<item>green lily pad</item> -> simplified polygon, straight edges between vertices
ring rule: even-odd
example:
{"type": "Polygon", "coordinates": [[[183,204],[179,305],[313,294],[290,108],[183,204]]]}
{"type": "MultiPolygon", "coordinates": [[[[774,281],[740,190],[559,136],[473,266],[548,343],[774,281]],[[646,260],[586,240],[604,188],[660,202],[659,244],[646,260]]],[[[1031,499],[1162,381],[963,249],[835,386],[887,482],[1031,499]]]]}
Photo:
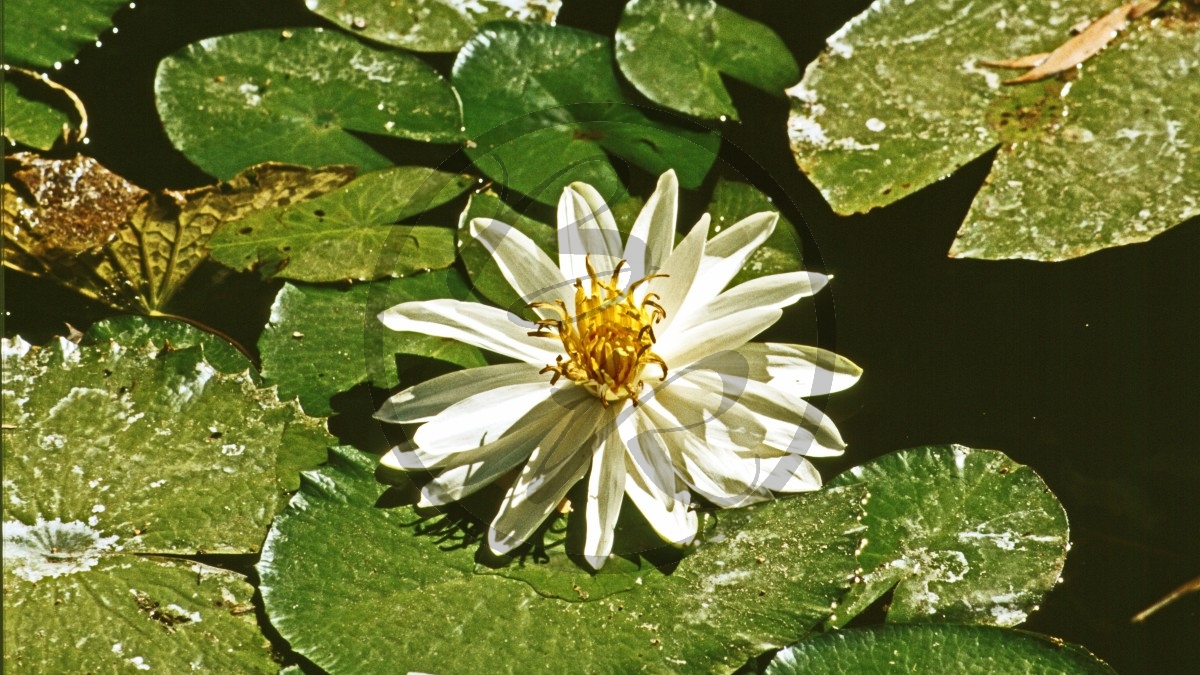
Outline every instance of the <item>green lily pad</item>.
{"type": "Polygon", "coordinates": [[[455,52],[485,23],[501,20],[553,23],[561,6],[561,0],[402,0],[384,3],[373,0],[308,0],[306,4],[310,10],[336,24],[370,40],[415,51],[430,52],[455,52]]]}
{"type": "Polygon", "coordinates": [[[336,163],[353,164],[364,170],[382,169],[392,163],[353,132],[433,142],[456,142],[462,137],[458,100],[449,84],[435,70],[413,55],[371,48],[347,35],[319,29],[263,30],[210,38],[190,45],[160,62],[155,82],[157,108],[172,143],[202,170],[224,179],[253,164],[271,160],[316,166],[336,163]]]}
{"type": "Polygon", "coordinates": [[[24,152],[8,158],[9,172],[3,187],[4,239],[4,265],[30,275],[47,277],[118,310],[150,314],[159,313],[198,266],[208,258],[208,240],[224,221],[239,218],[250,212],[300,200],[335,189],[353,178],[353,167],[310,168],[266,163],[246,170],[228,182],[182,192],[168,191],[149,193],[107,170],[91,158],[80,156],[63,160],[43,159],[24,152]]]}
{"type": "Polygon", "coordinates": [[[343,187],[308,201],[302,201],[252,213],[219,229],[209,243],[213,259],[237,270],[258,269],[265,279],[282,278],[311,282],[325,282],[349,279],[367,281],[388,276],[404,276],[420,270],[445,268],[455,261],[454,232],[448,227],[393,225],[450,201],[470,188],[473,179],[419,167],[396,167],[366,174],[343,187]]]}
{"type": "Polygon", "coordinates": [[[5,72],[3,88],[3,138],[12,143],[17,143],[40,150],[48,150],[64,137],[64,130],[74,135],[79,131],[78,122],[73,119],[74,107],[69,98],[35,78],[21,78],[14,81],[14,76],[18,71],[10,70],[5,72]]]}
{"type": "Polygon", "coordinates": [[[485,366],[482,354],[478,349],[457,341],[413,333],[394,332],[382,325],[376,317],[379,312],[401,302],[451,297],[465,299],[471,292],[457,270],[445,269],[398,279],[355,285],[346,290],[327,287],[285,284],[277,296],[268,323],[258,344],[262,357],[262,374],[266,383],[278,385],[280,399],[297,398],[305,411],[314,415],[331,415],[330,398],[363,382],[370,382],[379,387],[390,388],[399,384],[395,355],[399,353],[439,360],[462,367],[485,366]]]}
{"type": "Polygon", "coordinates": [[[112,26],[111,17],[121,8],[128,4],[128,0],[80,0],[64,4],[43,2],[39,0],[7,0],[4,9],[4,62],[11,65],[40,69],[59,67],[76,55],[83,47],[96,41],[98,36],[112,26]]]}
{"type": "Polygon", "coordinates": [[[1082,20],[1099,18],[1113,7],[1099,0],[1070,3],[1022,3],[1017,0],[955,1],[937,4],[880,0],[829,38],[829,47],[807,70],[801,83],[789,91],[794,101],[788,129],[797,161],[838,213],[860,212],[885,205],[936,181],[996,146],[1001,146],[987,186],[979,193],[950,253],[959,257],[1062,260],[1108,247],[1145,240],[1200,213],[1194,187],[1200,180],[1200,161],[1192,149],[1200,145],[1200,128],[1192,113],[1200,103],[1189,80],[1200,65],[1200,27],[1180,2],[1166,5],[1156,20],[1140,19],[1084,65],[1076,82],[1058,80],[1014,86],[1003,85],[1004,72],[986,67],[981,62],[1050,51],[1069,38],[1068,28],[1082,20]]]}
{"type": "MultiPolygon", "coordinates": [[[[730,282],[731,286],[762,276],[794,272],[804,268],[800,240],[793,224],[781,214],[773,233],[749,258],[741,271],[730,282]]],[[[765,211],[779,211],[770,198],[751,185],[721,178],[715,185],[708,211],[712,217],[712,235],[748,216],[765,211]]]]}
{"type": "Polygon", "coordinates": [[[779,652],[766,669],[767,675],[846,675],[871,672],[983,672],[1003,675],[1114,675],[1115,671],[1084,648],[1039,634],[984,626],[944,625],[882,626],[838,631],[815,636],[779,652]]]}
{"type": "Polygon", "coordinates": [[[405,671],[474,672],[492,670],[499,664],[522,664],[521,669],[560,672],[622,672],[637,669],[731,671],[755,654],[794,640],[829,615],[829,605],[847,585],[855,563],[851,553],[862,533],[856,518],[861,515],[863,492],[857,488],[825,490],[718,515],[704,543],[667,575],[636,556],[594,575],[569,564],[559,548],[549,549],[550,562],[542,564],[529,559],[496,570],[476,562],[477,539],[440,517],[422,518],[409,507],[377,508],[381,487],[374,478],[376,458],[348,448],[339,450],[326,469],[306,474],[306,485],[270,533],[259,565],[264,603],[272,623],[297,651],[330,673],[361,672],[382,663],[405,671]],[[363,616],[387,616],[396,630],[383,629],[363,616]]]}
{"type": "Polygon", "coordinates": [[[114,342],[125,345],[141,345],[149,342],[159,346],[169,345],[175,349],[184,349],[199,346],[203,348],[205,361],[220,373],[231,374],[249,373],[252,377],[257,378],[257,374],[247,356],[225,340],[213,334],[199,330],[183,322],[164,318],[123,315],[105,319],[92,324],[86,332],[86,340],[90,343],[114,342]]]}
{"type": "Polygon", "coordinates": [[[145,670],[182,673],[191,671],[272,674],[278,671],[268,644],[256,624],[252,597],[255,589],[239,574],[191,561],[119,553],[120,544],[81,523],[55,520],[27,525],[19,521],[4,521],[4,661],[6,671],[44,673],[135,672],[145,670]]]}
{"type": "Polygon", "coordinates": [[[632,0],[626,6],[616,33],[616,58],[623,73],[634,86],[655,103],[698,117],[710,119],[738,118],[737,111],[721,80],[722,73],[773,94],[782,95],[784,89],[797,81],[800,75],[797,63],[779,36],[767,26],[707,0],[632,0]]]}
{"type": "Polygon", "coordinates": [[[959,445],[909,449],[887,455],[834,477],[830,486],[865,485],[872,496],[864,522],[867,531],[859,553],[862,580],[843,599],[832,624],[843,625],[890,589],[895,589],[886,620],[893,623],[944,622],[1014,626],[1024,621],[1060,577],[1068,546],[1067,516],[1061,504],[1037,474],[997,451],[971,449],[959,445]]]}
{"type": "Polygon", "coordinates": [[[612,41],[606,37],[570,28],[501,22],[487,25],[463,47],[454,66],[453,83],[461,96],[466,134],[473,139],[466,151],[482,172],[502,184],[549,205],[557,202],[564,187],[575,180],[593,185],[605,198],[622,195],[626,192],[609,158],[609,153],[655,175],[675,167],[682,187],[695,188],[701,183],[715,159],[720,140],[715,133],[677,126],[646,117],[622,92],[614,69],[612,41]]]}

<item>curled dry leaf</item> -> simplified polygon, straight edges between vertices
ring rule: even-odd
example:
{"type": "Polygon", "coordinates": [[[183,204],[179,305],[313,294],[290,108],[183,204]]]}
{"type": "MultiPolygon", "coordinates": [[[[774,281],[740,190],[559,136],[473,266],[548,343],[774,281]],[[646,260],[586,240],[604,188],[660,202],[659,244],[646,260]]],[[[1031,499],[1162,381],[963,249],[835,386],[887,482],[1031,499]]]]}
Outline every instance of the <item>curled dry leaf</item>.
{"type": "Polygon", "coordinates": [[[257,165],[220,184],[187,191],[149,192],[132,184],[86,156],[54,161],[23,153],[6,158],[6,181],[3,185],[3,242],[5,266],[36,276],[50,278],[82,294],[119,310],[159,315],[173,294],[208,256],[207,242],[221,224],[259,210],[318,196],[350,182],[356,173],[352,167],[336,166],[317,169],[270,163],[257,165]]]}

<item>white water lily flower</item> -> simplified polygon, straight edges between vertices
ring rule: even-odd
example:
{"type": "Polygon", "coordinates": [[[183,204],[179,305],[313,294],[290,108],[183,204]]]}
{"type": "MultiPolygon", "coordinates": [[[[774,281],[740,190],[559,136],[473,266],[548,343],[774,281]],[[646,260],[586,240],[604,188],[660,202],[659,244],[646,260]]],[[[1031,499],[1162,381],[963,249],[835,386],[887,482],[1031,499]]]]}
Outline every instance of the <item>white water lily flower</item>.
{"type": "Polygon", "coordinates": [[[532,322],[497,307],[449,299],[402,303],[379,314],[387,327],[455,339],[518,361],[450,373],[395,394],[375,416],[390,423],[421,423],[410,444],[393,449],[381,461],[387,467],[441,472],[421,490],[420,506],[436,506],[459,500],[520,467],[489,530],[488,546],[501,555],[525,543],[562,501],[570,488],[587,475],[585,558],[598,570],[612,551],[615,524],[625,495],[663,539],[680,546],[693,540],[698,520],[690,504],[692,491],[723,508],[749,504],[783,493],[818,489],[822,480],[806,457],[840,455],[845,445],[832,422],[801,398],[841,390],[856,382],[861,371],[846,359],[815,347],[748,342],[779,319],[783,308],[823,288],[827,277],[806,271],[765,276],[725,289],[750,256],[774,231],[777,213],[753,214],[710,239],[706,214],[675,247],[678,185],[674,172],[667,172],[637,218],[624,246],[611,212],[595,188],[579,182],[566,188],[558,206],[558,264],[524,234],[496,220],[474,219],[470,231],[493,253],[498,269],[539,318],[532,322]]]}

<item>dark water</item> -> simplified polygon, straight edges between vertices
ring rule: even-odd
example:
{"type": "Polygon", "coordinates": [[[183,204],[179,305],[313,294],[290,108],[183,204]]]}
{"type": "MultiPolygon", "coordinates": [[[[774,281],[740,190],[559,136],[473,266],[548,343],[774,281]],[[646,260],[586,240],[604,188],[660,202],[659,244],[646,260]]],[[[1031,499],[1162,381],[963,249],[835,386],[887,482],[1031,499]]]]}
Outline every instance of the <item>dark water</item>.
{"type": "MultiPolygon", "coordinates": [[[[792,161],[785,137],[787,103],[732,84],[744,123],[724,127],[723,161],[767,192],[801,229],[808,266],[837,275],[813,307],[792,310],[771,337],[833,348],[865,368],[861,383],[824,403],[851,446],[840,466],[821,465],[826,475],[899,448],[952,442],[1001,450],[1039,472],[1067,507],[1074,543],[1061,584],[1024,627],[1084,644],[1123,673],[1182,673],[1200,670],[1200,595],[1186,596],[1140,625],[1128,618],[1200,571],[1200,222],[1193,221],[1144,244],[1113,249],[1064,263],[953,261],[945,253],[991,163],[990,155],[898,204],[860,217],[835,216],[792,161]]],[[[118,14],[119,34],[106,36],[60,76],[87,103],[92,123],[88,152],[118,173],[148,188],[186,188],[208,180],[171,147],[158,121],[153,102],[153,74],[159,59],[200,38],[255,28],[320,25],[299,1],[246,3],[229,0],[155,0],[118,14]]],[[[181,300],[180,310],[253,346],[276,288],[211,268],[181,300]]],[[[5,271],[6,332],[40,340],[62,331],[65,320],[81,328],[106,312],[58,288],[5,271]]],[[[745,1],[724,3],[775,27],[803,65],[816,56],[825,38],[867,2],[745,1]]],[[[567,0],[560,23],[612,34],[623,3],[567,0]]],[[[364,420],[366,398],[350,399],[346,406],[345,419],[364,420]]],[[[423,148],[425,163],[437,164],[439,149],[423,148]]],[[[450,56],[430,60],[448,74],[450,56]]]]}

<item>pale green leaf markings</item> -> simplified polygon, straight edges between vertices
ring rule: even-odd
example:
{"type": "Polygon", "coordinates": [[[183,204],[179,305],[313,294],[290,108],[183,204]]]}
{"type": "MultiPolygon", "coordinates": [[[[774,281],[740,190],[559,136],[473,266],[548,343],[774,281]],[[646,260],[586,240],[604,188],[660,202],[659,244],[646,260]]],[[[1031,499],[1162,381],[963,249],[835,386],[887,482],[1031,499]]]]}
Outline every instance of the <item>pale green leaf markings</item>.
{"type": "Polygon", "coordinates": [[[455,259],[454,234],[449,227],[395,224],[453,200],[470,187],[470,178],[418,167],[396,167],[366,174],[343,187],[310,200],[253,212],[239,221],[225,224],[208,243],[214,260],[238,270],[258,270],[264,278],[282,278],[310,282],[349,280],[367,281],[388,276],[402,276],[423,270],[445,268],[455,259]]]}
{"type": "Polygon", "coordinates": [[[365,381],[386,389],[403,382],[397,378],[396,353],[427,358],[460,367],[472,367],[486,365],[482,355],[476,348],[453,340],[387,329],[377,318],[378,313],[400,302],[449,298],[468,299],[471,291],[457,271],[447,268],[405,278],[355,285],[346,290],[330,287],[285,284],[277,296],[268,323],[258,344],[262,357],[262,375],[267,383],[277,385],[281,399],[298,398],[303,410],[314,415],[327,415],[333,412],[330,401],[333,396],[365,381]]]}
{"type": "Polygon", "coordinates": [[[503,185],[548,204],[556,203],[564,187],[574,181],[587,182],[605,195],[623,194],[624,188],[607,152],[655,175],[675,167],[682,186],[692,188],[700,185],[715,159],[720,140],[716,134],[668,124],[646,117],[622,92],[615,73],[611,39],[571,28],[496,22],[485,27],[463,47],[454,67],[453,81],[462,98],[466,134],[473,139],[466,151],[482,172],[503,185]]]}
{"type": "Polygon", "coordinates": [[[83,47],[95,42],[101,34],[112,26],[111,17],[122,7],[128,4],[128,0],[79,0],[65,4],[47,3],[40,0],[7,0],[4,9],[4,63],[43,70],[69,62],[83,47]]]}
{"type": "Polygon", "coordinates": [[[626,6],[616,33],[616,58],[624,75],[644,94],[655,103],[695,116],[709,119],[738,118],[737,112],[721,80],[722,73],[779,96],[800,77],[798,66],[780,37],[766,25],[746,18],[709,0],[634,0],[626,6]]]}
{"type": "MultiPolygon", "coordinates": [[[[763,276],[793,272],[803,269],[803,261],[799,236],[791,222],[780,214],[774,233],[747,260],[746,264],[730,282],[732,286],[763,276]]],[[[750,184],[722,179],[716,183],[708,210],[713,219],[711,232],[714,236],[724,229],[751,215],[766,211],[778,212],[778,209],[768,197],[750,184]]]]}
{"type": "Polygon", "coordinates": [[[305,485],[269,535],[259,567],[264,601],[272,623],[297,651],[331,673],[358,672],[384,662],[402,670],[464,672],[502,668],[564,672],[620,671],[642,668],[661,673],[693,668],[730,672],[766,649],[792,642],[829,615],[831,603],[846,589],[855,564],[852,552],[863,532],[857,522],[864,493],[858,488],[824,490],[737,511],[721,512],[707,529],[709,540],[666,575],[638,558],[613,560],[595,577],[565,561],[561,546],[548,551],[553,562],[543,565],[530,558],[496,570],[476,562],[479,541],[436,514],[424,520],[409,507],[376,508],[382,488],[374,477],[376,457],[341,448],[326,469],[305,474],[305,485]],[[350,617],[385,616],[399,630],[388,630],[350,617]],[[332,621],[346,627],[335,635],[326,630],[332,621]]]}
{"type": "Polygon", "coordinates": [[[883,626],[843,630],[817,635],[779,652],[765,670],[767,675],[849,675],[872,672],[944,673],[957,672],[984,672],[999,675],[1114,675],[1114,671],[1084,648],[1039,634],[984,626],[938,624],[914,626],[883,626]]]}
{"type": "Polygon", "coordinates": [[[1200,175],[1200,162],[1189,148],[1200,142],[1200,130],[1188,112],[1200,105],[1195,88],[1185,84],[1200,65],[1198,26],[1178,3],[1166,5],[1154,19],[1139,19],[1101,53],[1082,64],[1079,78],[1003,87],[1007,72],[984,66],[982,62],[1050,51],[1070,37],[1067,27],[1102,16],[1113,7],[1095,0],[1072,4],[1023,4],[1010,0],[932,4],[880,0],[828,39],[829,48],[809,66],[801,83],[790,90],[793,106],[788,130],[797,162],[838,213],[863,212],[895,201],[944,177],[997,145],[1001,146],[987,184],[977,197],[950,254],[959,257],[1063,260],[1112,246],[1142,241],[1200,213],[1194,186],[1200,175]]]}
{"type": "Polygon", "coordinates": [[[401,0],[385,3],[369,0],[308,0],[306,4],[310,10],[343,28],[373,41],[414,51],[431,52],[452,52],[457,50],[485,23],[502,20],[553,23],[561,6],[561,0],[401,0]]]}
{"type": "Polygon", "coordinates": [[[987,182],[978,194],[951,249],[950,256],[992,259],[1021,258],[1040,260],[1064,260],[1105,248],[1144,241],[1200,213],[1200,124],[1195,111],[1200,110],[1200,89],[1193,85],[1200,68],[1200,26],[1169,19],[1154,25],[1137,23],[1128,30],[1120,43],[1087,62],[1085,75],[1064,88],[1056,107],[1062,110],[1052,132],[1019,145],[1006,145],[999,151],[987,182]]]}
{"type": "Polygon", "coordinates": [[[937,446],[898,451],[849,470],[830,481],[831,486],[864,485],[871,494],[866,516],[864,541],[859,553],[862,579],[840,604],[833,625],[843,625],[890,589],[895,588],[887,620],[894,623],[945,622],[1014,626],[1023,622],[1057,581],[1064,565],[1068,541],[1067,516],[1061,504],[1037,474],[996,451],[971,449],[961,446],[937,446]]]}
{"type": "MultiPolygon", "coordinates": [[[[42,577],[35,584],[23,576],[32,570],[11,564],[10,549],[41,538],[62,543],[59,535],[71,529],[48,523],[31,531],[18,531],[6,519],[4,549],[4,661],[6,671],[40,673],[123,672],[224,672],[273,674],[279,669],[256,623],[252,601],[254,588],[239,574],[189,561],[106,552],[88,569],[62,575],[42,577]]],[[[35,543],[28,552],[44,559],[54,557],[60,559],[86,553],[78,549],[56,547],[54,554],[35,543]]]]}
{"type": "Polygon", "coordinates": [[[447,81],[414,55],[371,48],[340,32],[317,29],[255,31],[204,39],[161,61],[155,83],[157,109],[172,143],[202,170],[225,179],[251,164],[271,160],[315,166],[336,163],[354,164],[367,171],[392,164],[356,134],[370,134],[433,142],[457,142],[461,137],[461,120],[457,97],[447,81]]]}

